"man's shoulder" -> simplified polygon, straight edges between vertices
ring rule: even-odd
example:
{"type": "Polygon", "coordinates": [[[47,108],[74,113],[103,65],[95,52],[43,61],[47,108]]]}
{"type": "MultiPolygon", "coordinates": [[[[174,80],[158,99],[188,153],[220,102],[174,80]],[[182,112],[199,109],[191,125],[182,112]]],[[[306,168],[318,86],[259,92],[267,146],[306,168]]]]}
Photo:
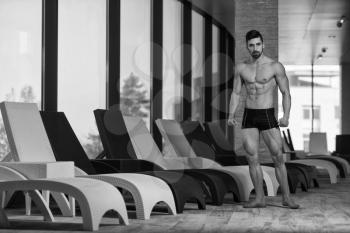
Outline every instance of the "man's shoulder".
{"type": "Polygon", "coordinates": [[[278,66],[278,64],[282,65],[281,64],[280,62],[275,60],[272,58],[265,56],[264,59],[264,63],[267,64],[271,65],[272,66],[278,66]]]}
{"type": "Polygon", "coordinates": [[[269,57],[265,56],[265,62],[267,63],[277,71],[280,70],[284,70],[284,67],[282,63],[269,57]]]}
{"type": "Polygon", "coordinates": [[[247,64],[245,61],[243,62],[237,63],[236,66],[236,70],[239,72],[243,70],[247,64]]]}
{"type": "Polygon", "coordinates": [[[278,61],[273,61],[275,62],[271,63],[273,67],[275,70],[275,71],[280,72],[280,71],[284,71],[285,69],[282,63],[278,61]]]}

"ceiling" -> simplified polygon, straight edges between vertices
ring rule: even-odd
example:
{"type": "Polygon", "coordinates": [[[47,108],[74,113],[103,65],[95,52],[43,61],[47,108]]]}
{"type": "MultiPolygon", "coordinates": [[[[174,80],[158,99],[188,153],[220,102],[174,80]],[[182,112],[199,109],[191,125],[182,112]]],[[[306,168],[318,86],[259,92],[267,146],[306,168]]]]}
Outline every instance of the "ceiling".
{"type": "MultiPolygon", "coordinates": [[[[343,62],[350,62],[350,0],[278,0],[279,8],[279,60],[284,64],[289,65],[310,64],[313,60],[315,64],[327,64],[332,65],[339,64],[343,62]],[[336,24],[342,15],[346,16],[347,18],[342,27],[338,28],[336,24]],[[319,54],[322,54],[322,59],[316,59],[319,54]],[[322,52],[322,48],[326,48],[326,52],[322,52]]],[[[196,6],[207,12],[220,22],[234,35],[235,31],[234,22],[235,0],[189,0],[196,6]]]]}
{"type": "Polygon", "coordinates": [[[344,62],[349,62],[350,48],[350,0],[279,0],[279,59],[282,63],[290,65],[297,64],[310,64],[313,60],[315,64],[325,65],[323,64],[335,65],[344,62]],[[349,19],[343,23],[343,27],[337,28],[337,22],[343,14],[349,19]],[[316,59],[321,53],[323,59],[316,59]],[[322,52],[322,48],[326,48],[326,52],[322,52]]]}
{"type": "Polygon", "coordinates": [[[189,0],[189,2],[206,12],[219,22],[233,35],[235,34],[235,0],[189,0]]]}

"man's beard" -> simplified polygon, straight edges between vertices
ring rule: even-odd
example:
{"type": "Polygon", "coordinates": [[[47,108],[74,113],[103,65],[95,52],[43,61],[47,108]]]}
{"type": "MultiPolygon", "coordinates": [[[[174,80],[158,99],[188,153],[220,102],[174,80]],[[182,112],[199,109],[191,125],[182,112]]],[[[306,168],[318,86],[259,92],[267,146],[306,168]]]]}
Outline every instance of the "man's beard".
{"type": "Polygon", "coordinates": [[[262,52],[257,51],[253,51],[251,54],[251,56],[255,59],[257,59],[261,56],[262,52]]]}

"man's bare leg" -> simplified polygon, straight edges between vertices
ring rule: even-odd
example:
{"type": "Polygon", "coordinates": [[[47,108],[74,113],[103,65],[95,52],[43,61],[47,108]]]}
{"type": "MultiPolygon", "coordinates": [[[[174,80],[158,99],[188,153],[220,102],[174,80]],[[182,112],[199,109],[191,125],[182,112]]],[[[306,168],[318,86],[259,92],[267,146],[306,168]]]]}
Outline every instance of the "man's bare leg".
{"type": "Polygon", "coordinates": [[[247,157],[251,179],[255,190],[256,195],[254,200],[247,203],[242,206],[245,208],[262,208],[266,207],[265,197],[263,187],[263,174],[258,158],[259,136],[258,130],[254,128],[250,129],[243,129],[242,131],[244,148],[248,154],[247,157]]]}
{"type": "Polygon", "coordinates": [[[274,163],[275,167],[275,169],[276,177],[280,185],[282,193],[282,205],[288,207],[292,209],[296,209],[300,206],[294,202],[291,198],[290,196],[290,192],[288,184],[287,172],[283,158],[282,151],[282,144],[280,132],[277,128],[273,128],[273,129],[262,131],[262,136],[272,155],[272,159],[274,163]]]}

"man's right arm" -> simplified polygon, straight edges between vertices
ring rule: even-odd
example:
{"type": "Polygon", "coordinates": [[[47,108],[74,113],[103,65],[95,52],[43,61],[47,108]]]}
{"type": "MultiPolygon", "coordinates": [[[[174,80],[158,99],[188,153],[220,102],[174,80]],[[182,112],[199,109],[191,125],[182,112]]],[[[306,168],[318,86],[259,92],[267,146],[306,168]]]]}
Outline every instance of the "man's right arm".
{"type": "Polygon", "coordinates": [[[234,81],[233,89],[230,100],[229,111],[229,116],[228,123],[232,125],[236,125],[237,123],[234,119],[234,115],[239,103],[240,95],[242,86],[242,82],[239,69],[240,69],[240,65],[235,66],[234,81]]]}

